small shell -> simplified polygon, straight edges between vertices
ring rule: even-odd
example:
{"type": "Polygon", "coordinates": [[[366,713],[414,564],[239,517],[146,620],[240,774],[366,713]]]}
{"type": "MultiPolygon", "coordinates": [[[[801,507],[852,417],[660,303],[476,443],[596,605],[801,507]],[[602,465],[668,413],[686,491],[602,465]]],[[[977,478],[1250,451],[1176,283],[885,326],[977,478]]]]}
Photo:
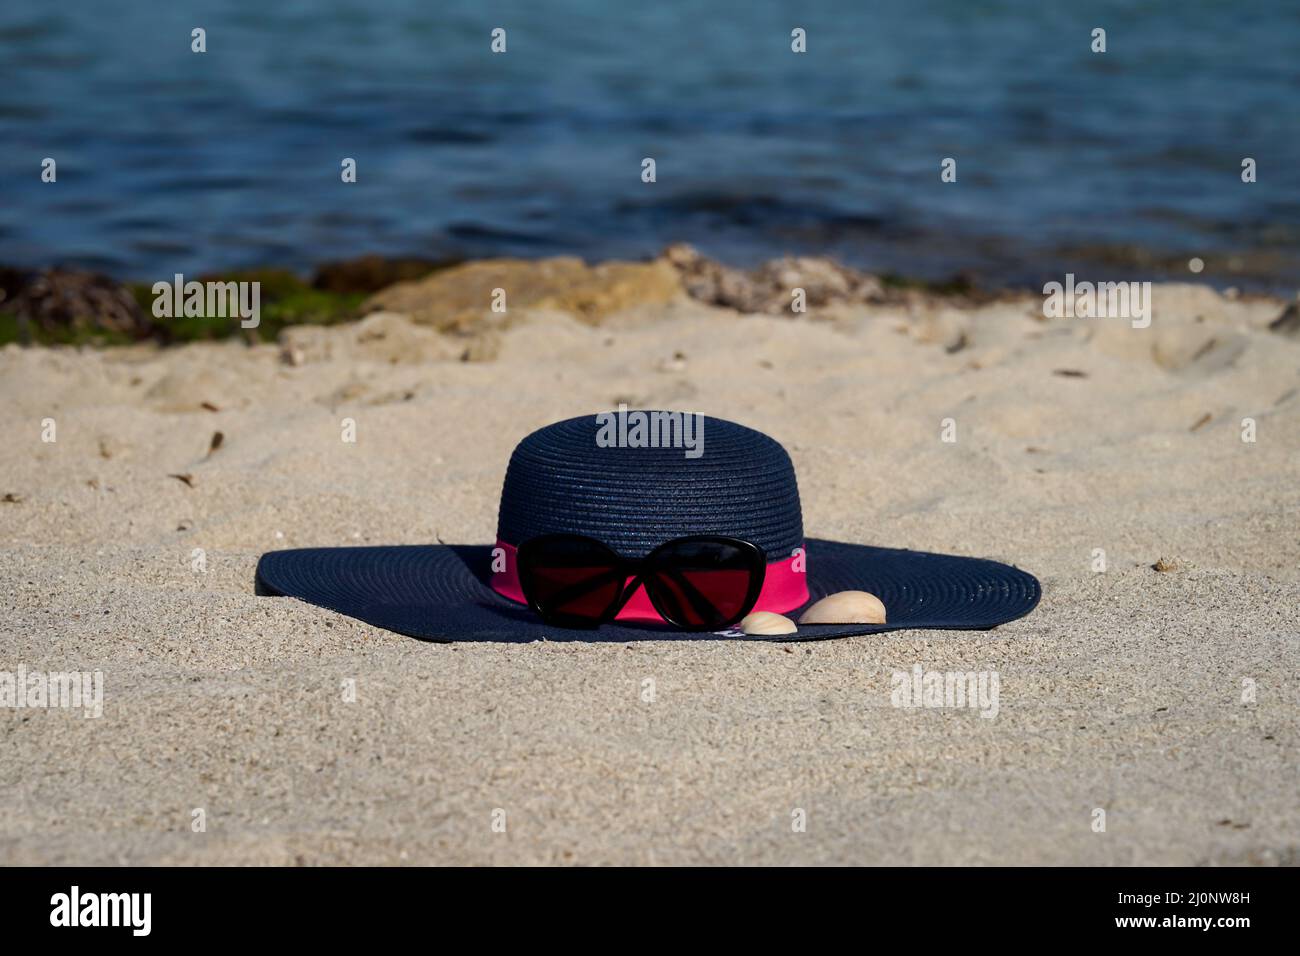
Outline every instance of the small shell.
{"type": "Polygon", "coordinates": [[[741,622],[741,629],[745,634],[766,635],[793,634],[797,632],[797,626],[793,621],[782,615],[765,611],[757,611],[746,616],[741,622]]]}
{"type": "Polygon", "coordinates": [[[886,624],[886,612],[883,603],[873,594],[863,591],[843,591],[826,596],[809,607],[799,619],[799,624],[886,624]]]}

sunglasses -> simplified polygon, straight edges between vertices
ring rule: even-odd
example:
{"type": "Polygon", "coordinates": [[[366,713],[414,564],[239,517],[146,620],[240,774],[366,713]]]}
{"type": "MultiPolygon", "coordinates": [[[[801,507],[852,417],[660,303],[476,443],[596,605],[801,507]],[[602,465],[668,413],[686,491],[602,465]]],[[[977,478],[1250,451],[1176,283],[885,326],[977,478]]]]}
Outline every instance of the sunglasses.
{"type": "Polygon", "coordinates": [[[549,534],[525,540],[517,549],[517,564],[521,588],[528,605],[546,621],[559,626],[595,626],[613,619],[637,590],[643,586],[652,605],[663,620],[682,630],[722,630],[737,623],[754,607],[763,585],[768,562],[764,550],[751,542],[723,536],[703,535],[677,538],[660,545],[642,559],[623,558],[599,540],[575,534],[549,534]]]}

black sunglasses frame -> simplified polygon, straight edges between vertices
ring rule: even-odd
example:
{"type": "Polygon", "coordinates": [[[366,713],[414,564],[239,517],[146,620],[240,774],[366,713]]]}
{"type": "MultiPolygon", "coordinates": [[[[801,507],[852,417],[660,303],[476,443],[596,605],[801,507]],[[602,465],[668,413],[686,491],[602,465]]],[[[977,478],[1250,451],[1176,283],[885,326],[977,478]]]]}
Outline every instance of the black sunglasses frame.
{"type": "MultiPolygon", "coordinates": [[[[721,623],[694,625],[678,621],[672,612],[661,606],[654,587],[646,587],[647,597],[663,621],[680,630],[697,632],[723,630],[736,624],[751,611],[759,596],[765,579],[767,563],[766,552],[759,546],[746,540],[720,535],[691,535],[672,539],[658,546],[643,558],[625,558],[597,539],[577,534],[557,533],[538,536],[522,542],[516,552],[519,581],[529,607],[548,623],[568,627],[595,627],[613,620],[650,575],[674,571],[672,562],[665,557],[672,546],[691,543],[717,543],[735,548],[746,558],[750,574],[747,594],[739,612],[721,623]],[[626,582],[615,599],[598,618],[553,613],[546,610],[537,599],[533,581],[533,567],[544,558],[546,546],[560,541],[581,543],[598,549],[619,581],[626,582]]],[[[695,590],[685,578],[678,578],[678,584],[695,590]]],[[[716,611],[716,607],[703,595],[698,596],[716,611]]]]}

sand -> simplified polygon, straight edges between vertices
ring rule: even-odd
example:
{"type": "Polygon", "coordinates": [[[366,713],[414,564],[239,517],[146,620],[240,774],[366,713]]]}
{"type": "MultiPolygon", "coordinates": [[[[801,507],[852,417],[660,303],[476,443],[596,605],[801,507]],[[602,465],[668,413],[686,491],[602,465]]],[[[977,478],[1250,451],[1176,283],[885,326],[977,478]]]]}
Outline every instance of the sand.
{"type": "Polygon", "coordinates": [[[341,328],[295,332],[291,365],[276,346],[230,343],[76,351],[7,347],[0,356],[0,569],[0,669],[102,671],[103,717],[65,709],[0,709],[0,863],[276,864],[581,863],[1268,864],[1300,862],[1297,756],[1300,625],[1300,342],[1266,329],[1284,303],[1230,298],[1197,286],[1158,285],[1150,329],[1119,320],[1043,319],[1041,298],[1006,299],[980,307],[841,305],[797,317],[742,315],[685,298],[622,309],[596,325],[548,307],[517,314],[480,361],[460,361],[460,341],[390,314],[341,328]],[[786,444],[798,469],[808,536],[1000,558],[1040,575],[1045,597],[1033,615],[990,632],[907,632],[826,642],[441,644],[417,642],[290,599],[253,596],[253,569],[262,551],[294,546],[492,541],[500,482],[513,444],[535,426],[619,404],[706,412],[761,428],[786,444]],[[995,718],[967,708],[892,707],[893,672],[997,671],[1001,693],[995,718]],[[356,444],[340,441],[342,419],[356,420],[356,444]],[[956,442],[940,441],[944,418],[955,420],[956,442]],[[57,441],[42,442],[43,419],[54,419],[57,441]],[[1255,420],[1255,442],[1242,442],[1243,418],[1255,420]]]}

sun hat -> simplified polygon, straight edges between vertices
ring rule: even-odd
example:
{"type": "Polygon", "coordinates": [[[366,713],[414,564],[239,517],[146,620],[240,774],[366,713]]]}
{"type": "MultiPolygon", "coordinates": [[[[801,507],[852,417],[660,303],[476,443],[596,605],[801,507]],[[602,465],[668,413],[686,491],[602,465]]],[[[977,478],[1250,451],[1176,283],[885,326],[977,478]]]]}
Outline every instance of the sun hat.
{"type": "Polygon", "coordinates": [[[525,603],[517,561],[520,544],[549,535],[580,535],[601,542],[621,557],[640,560],[671,539],[718,534],[754,544],[766,556],[766,574],[753,609],[776,611],[796,620],[802,610],[824,596],[845,590],[868,591],[884,602],[887,624],[806,624],[778,640],[810,640],[910,629],[987,629],[1026,615],[1039,603],[1040,585],[1033,575],[996,561],[804,538],[799,492],[791,459],[779,443],[763,433],[726,420],[680,412],[620,410],[580,417],[545,426],[521,440],[510,457],[501,496],[495,545],[423,545],[297,549],[265,553],[258,563],[255,582],[258,594],[293,597],[405,635],[431,640],[528,642],[538,640],[625,641],[639,639],[774,639],[743,634],[736,628],[704,633],[678,630],[661,619],[639,589],[613,620],[594,628],[568,628],[548,622],[525,603]]]}

